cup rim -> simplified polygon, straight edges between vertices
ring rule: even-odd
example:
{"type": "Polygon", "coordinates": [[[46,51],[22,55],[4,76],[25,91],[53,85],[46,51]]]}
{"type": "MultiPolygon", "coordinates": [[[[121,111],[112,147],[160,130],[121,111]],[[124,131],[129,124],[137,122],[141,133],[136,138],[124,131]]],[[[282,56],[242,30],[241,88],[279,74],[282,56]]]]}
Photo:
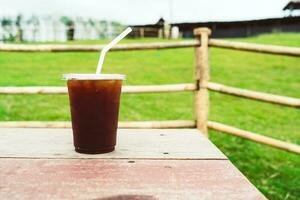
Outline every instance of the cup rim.
{"type": "Polygon", "coordinates": [[[63,74],[63,80],[123,80],[127,77],[125,75],[119,74],[83,74],[75,73],[71,73],[69,74],[63,74]]]}

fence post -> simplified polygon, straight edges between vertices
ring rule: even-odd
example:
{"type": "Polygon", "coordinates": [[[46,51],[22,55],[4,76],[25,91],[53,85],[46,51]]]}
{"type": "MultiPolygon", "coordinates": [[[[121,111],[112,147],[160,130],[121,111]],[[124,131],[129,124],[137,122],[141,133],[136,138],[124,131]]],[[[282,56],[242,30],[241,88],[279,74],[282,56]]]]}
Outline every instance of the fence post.
{"type": "Polygon", "coordinates": [[[207,123],[208,119],[209,107],[209,96],[207,87],[209,79],[209,74],[208,41],[211,31],[209,28],[198,28],[194,30],[194,34],[197,40],[199,41],[201,45],[195,48],[195,78],[197,89],[194,96],[194,113],[196,122],[196,126],[204,135],[208,136],[207,123]]]}

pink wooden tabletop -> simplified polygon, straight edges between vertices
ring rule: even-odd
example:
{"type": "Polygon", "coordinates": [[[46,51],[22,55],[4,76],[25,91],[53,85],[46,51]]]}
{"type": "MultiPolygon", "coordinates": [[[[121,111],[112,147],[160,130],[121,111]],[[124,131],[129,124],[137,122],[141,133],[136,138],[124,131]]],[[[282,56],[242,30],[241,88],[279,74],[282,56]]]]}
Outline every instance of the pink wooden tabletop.
{"type": "Polygon", "coordinates": [[[0,199],[102,199],[119,200],[139,199],[143,200],[160,199],[266,199],[230,162],[211,142],[194,129],[165,129],[161,130],[121,129],[118,133],[118,144],[115,152],[96,155],[87,155],[75,153],[72,144],[71,129],[0,129],[0,199]]]}

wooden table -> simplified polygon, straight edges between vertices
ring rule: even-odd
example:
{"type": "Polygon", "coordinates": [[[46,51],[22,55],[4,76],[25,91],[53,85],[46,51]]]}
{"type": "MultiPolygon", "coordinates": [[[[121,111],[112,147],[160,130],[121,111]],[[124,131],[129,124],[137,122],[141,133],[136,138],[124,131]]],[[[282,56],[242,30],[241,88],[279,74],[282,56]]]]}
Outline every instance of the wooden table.
{"type": "Polygon", "coordinates": [[[156,199],[187,199],[266,199],[230,162],[212,143],[195,129],[120,129],[118,133],[118,142],[116,151],[107,154],[89,155],[75,153],[72,141],[72,133],[70,129],[0,129],[0,199],[82,199],[115,200],[120,199],[124,200],[133,199],[149,200],[156,199]]]}

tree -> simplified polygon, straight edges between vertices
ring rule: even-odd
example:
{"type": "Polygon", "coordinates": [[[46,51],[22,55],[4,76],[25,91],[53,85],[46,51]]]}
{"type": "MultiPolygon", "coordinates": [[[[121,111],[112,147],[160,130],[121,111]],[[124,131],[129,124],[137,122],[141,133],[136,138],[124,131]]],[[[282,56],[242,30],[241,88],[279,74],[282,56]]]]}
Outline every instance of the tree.
{"type": "Polygon", "coordinates": [[[98,27],[102,30],[99,36],[101,37],[99,38],[107,38],[108,36],[108,22],[104,20],[100,20],[102,21],[99,21],[99,26],[101,27],[98,27]]]}
{"type": "Polygon", "coordinates": [[[12,19],[4,17],[3,19],[2,17],[1,24],[2,28],[4,31],[5,32],[3,38],[4,41],[14,41],[15,37],[14,39],[13,32],[11,31],[13,31],[12,27],[13,21],[12,19]]]}
{"type": "Polygon", "coordinates": [[[113,30],[113,35],[115,36],[119,34],[124,28],[124,26],[120,23],[116,21],[111,21],[111,23],[110,23],[113,30]]]}
{"type": "Polygon", "coordinates": [[[70,18],[66,16],[62,16],[60,19],[61,22],[67,26],[67,40],[74,40],[74,31],[75,33],[74,21],[70,18]]]}
{"type": "Polygon", "coordinates": [[[23,40],[23,31],[21,26],[22,20],[23,19],[22,15],[17,15],[16,19],[15,24],[17,28],[16,38],[15,36],[15,38],[17,42],[22,42],[23,40]]]}
{"type": "Polygon", "coordinates": [[[40,23],[38,17],[34,15],[33,15],[27,20],[27,24],[30,25],[30,23],[33,27],[32,31],[32,35],[33,41],[37,41],[37,31],[38,33],[40,23]]]}
{"type": "Polygon", "coordinates": [[[94,28],[97,34],[97,37],[100,38],[104,38],[103,33],[104,31],[101,25],[100,21],[95,20],[91,19],[89,19],[88,23],[94,28]]]}

